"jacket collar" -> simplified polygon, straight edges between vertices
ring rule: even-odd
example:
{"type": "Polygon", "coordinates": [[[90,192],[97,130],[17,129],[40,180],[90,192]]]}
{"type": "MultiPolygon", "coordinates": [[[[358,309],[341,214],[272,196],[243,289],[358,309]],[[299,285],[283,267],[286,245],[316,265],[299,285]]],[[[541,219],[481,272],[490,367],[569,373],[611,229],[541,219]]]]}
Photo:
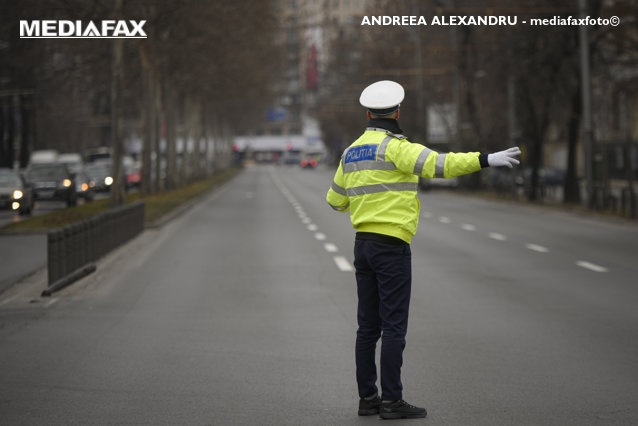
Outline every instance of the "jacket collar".
{"type": "Polygon", "coordinates": [[[395,134],[401,134],[404,132],[400,129],[397,119],[379,118],[374,118],[369,120],[367,127],[380,128],[388,131],[395,134]]]}

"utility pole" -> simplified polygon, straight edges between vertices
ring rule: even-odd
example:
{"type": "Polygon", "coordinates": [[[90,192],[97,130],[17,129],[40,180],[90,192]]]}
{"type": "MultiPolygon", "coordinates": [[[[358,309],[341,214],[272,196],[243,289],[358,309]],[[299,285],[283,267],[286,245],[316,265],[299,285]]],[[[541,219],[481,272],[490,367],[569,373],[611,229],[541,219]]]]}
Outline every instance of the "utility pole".
{"type": "MultiPolygon", "coordinates": [[[[586,25],[581,25],[579,29],[580,55],[581,88],[582,104],[583,144],[584,150],[586,183],[587,191],[587,205],[590,209],[594,207],[593,160],[593,137],[591,107],[591,92],[590,69],[589,44],[589,39],[586,25]]],[[[587,0],[579,0],[579,12],[580,18],[587,18],[587,0]]]]}

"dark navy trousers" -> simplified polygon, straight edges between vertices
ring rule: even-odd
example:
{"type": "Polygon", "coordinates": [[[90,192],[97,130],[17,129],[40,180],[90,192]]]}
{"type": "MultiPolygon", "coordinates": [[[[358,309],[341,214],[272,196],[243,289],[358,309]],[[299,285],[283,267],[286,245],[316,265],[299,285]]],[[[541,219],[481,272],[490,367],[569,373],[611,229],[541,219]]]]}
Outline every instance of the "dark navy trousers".
{"type": "Polygon", "coordinates": [[[364,240],[356,239],[354,249],[358,299],[358,327],[356,341],[356,373],[359,395],[362,399],[379,392],[376,384],[377,372],[375,360],[376,343],[381,338],[380,372],[381,376],[381,396],[383,400],[397,400],[402,399],[401,369],[403,360],[403,351],[405,347],[411,289],[411,252],[409,244],[395,245],[373,240],[364,240]]]}

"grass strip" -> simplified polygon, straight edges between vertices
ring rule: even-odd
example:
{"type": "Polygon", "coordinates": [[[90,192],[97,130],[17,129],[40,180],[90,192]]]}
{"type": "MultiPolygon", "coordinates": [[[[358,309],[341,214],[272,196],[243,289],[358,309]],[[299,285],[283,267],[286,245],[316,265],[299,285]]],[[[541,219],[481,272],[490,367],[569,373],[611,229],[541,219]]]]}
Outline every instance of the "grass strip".
{"type": "MultiPolygon", "coordinates": [[[[140,200],[145,201],[145,222],[151,223],[156,221],[176,208],[185,203],[208,192],[217,186],[229,180],[239,172],[239,168],[233,168],[217,173],[206,179],[195,181],[179,188],[142,197],[137,193],[125,195],[125,205],[140,200]]],[[[0,231],[16,232],[21,231],[29,232],[44,231],[61,227],[86,219],[110,209],[110,199],[103,199],[72,207],[56,210],[41,216],[36,216],[17,222],[8,224],[1,228],[0,231]]]]}

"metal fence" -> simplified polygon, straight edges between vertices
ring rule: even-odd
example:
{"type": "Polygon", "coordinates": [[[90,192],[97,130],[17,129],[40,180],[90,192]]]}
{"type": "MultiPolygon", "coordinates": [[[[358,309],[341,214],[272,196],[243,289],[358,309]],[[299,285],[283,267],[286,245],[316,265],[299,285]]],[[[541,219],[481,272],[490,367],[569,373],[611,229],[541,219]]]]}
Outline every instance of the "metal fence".
{"type": "Polygon", "coordinates": [[[95,270],[94,262],[112,250],[138,235],[144,228],[144,216],[145,206],[143,202],[137,202],[132,204],[118,207],[77,223],[55,230],[48,231],[47,248],[48,288],[43,292],[43,296],[47,296],[83,276],[95,270]]]}

